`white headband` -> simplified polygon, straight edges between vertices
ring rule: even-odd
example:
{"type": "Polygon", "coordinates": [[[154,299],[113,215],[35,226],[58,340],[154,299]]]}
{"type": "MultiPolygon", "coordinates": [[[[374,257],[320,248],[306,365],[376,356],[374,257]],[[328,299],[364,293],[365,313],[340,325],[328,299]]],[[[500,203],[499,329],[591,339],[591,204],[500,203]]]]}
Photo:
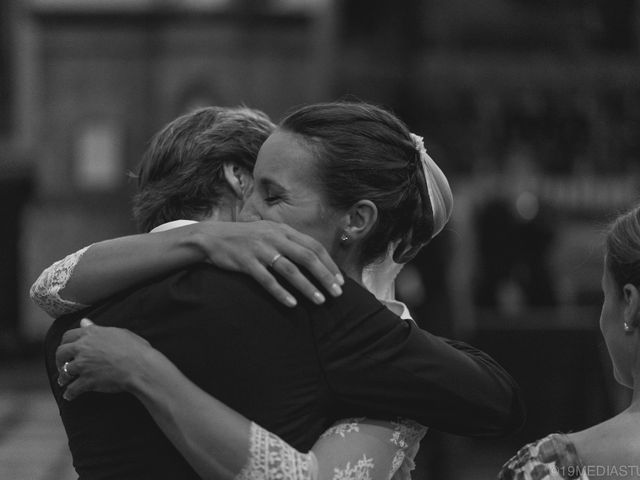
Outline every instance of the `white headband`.
{"type": "Polygon", "coordinates": [[[453,205],[453,196],[447,178],[432,158],[428,155],[422,137],[412,133],[410,135],[413,142],[420,155],[423,170],[427,185],[429,197],[431,204],[433,219],[433,231],[432,238],[442,231],[451,216],[453,205]]]}

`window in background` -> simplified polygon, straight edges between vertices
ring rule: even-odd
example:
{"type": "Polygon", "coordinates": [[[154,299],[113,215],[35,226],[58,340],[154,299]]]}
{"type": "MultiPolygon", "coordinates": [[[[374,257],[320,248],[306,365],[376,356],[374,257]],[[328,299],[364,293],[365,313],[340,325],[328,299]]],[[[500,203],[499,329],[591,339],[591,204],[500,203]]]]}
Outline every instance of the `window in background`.
{"type": "Polygon", "coordinates": [[[108,191],[119,188],[124,182],[125,175],[123,154],[124,150],[123,134],[121,126],[111,119],[92,119],[83,123],[77,131],[74,141],[74,169],[73,174],[75,183],[81,190],[108,191]]]}

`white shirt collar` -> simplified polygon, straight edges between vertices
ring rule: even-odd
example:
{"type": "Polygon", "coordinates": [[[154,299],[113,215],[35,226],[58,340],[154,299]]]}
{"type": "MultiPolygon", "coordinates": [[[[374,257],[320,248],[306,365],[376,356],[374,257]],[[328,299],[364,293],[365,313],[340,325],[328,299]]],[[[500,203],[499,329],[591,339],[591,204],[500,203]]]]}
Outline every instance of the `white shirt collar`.
{"type": "Polygon", "coordinates": [[[149,233],[155,233],[165,231],[184,226],[196,223],[198,223],[197,221],[181,219],[179,220],[171,221],[160,225],[151,230],[149,233]]]}

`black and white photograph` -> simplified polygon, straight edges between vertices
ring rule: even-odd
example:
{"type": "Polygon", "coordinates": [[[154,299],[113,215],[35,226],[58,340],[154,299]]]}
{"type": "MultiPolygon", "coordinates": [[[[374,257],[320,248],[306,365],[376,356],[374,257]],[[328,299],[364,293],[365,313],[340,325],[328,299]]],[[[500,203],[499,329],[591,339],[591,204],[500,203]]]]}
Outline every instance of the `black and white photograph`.
{"type": "Polygon", "coordinates": [[[636,0],[111,0],[1,0],[0,5],[0,389],[0,480],[640,480],[640,1],[636,0]]]}

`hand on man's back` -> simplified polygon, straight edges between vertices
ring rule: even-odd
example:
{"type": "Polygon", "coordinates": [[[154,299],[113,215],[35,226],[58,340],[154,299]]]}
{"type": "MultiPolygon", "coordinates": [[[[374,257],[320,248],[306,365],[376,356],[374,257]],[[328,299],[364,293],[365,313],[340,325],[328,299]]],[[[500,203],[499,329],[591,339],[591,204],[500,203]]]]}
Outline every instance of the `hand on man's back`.
{"type": "Polygon", "coordinates": [[[284,224],[263,220],[252,222],[201,222],[197,243],[204,252],[209,263],[224,269],[245,273],[251,276],[283,304],[292,307],[297,303],[294,296],[281,285],[272,272],[276,272],[315,304],[322,304],[325,300],[324,294],[300,271],[300,267],[306,270],[331,296],[339,296],[342,292],[340,286],[345,282],[339,269],[326,250],[318,241],[284,224]]]}

